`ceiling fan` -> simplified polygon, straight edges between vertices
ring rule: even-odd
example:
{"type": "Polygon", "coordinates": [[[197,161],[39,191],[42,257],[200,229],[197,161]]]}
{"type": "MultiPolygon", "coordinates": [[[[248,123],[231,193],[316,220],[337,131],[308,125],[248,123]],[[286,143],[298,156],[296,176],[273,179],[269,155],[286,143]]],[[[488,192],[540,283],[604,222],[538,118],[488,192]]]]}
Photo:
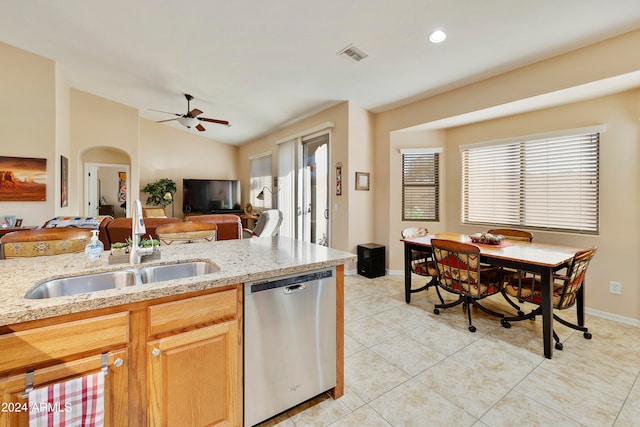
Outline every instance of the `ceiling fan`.
{"type": "Polygon", "coordinates": [[[185,114],[174,113],[158,110],[150,109],[153,111],[175,115],[175,118],[165,120],[157,121],[157,123],[169,122],[170,121],[175,121],[188,128],[194,127],[201,132],[206,130],[202,124],[199,121],[207,122],[230,126],[229,121],[208,118],[204,117],[197,117],[204,113],[198,109],[190,110],[190,102],[194,97],[186,93],[184,96],[187,100],[187,113],[185,114]]]}

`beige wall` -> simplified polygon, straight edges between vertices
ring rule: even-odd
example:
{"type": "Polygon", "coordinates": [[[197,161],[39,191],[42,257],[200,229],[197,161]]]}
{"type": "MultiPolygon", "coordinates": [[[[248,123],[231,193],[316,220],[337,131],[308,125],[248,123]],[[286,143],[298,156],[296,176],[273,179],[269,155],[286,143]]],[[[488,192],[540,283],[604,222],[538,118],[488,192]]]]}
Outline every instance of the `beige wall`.
{"type": "Polygon", "coordinates": [[[149,182],[162,177],[172,178],[179,184],[175,208],[176,216],[181,216],[182,177],[200,178],[238,179],[238,148],[206,139],[196,134],[138,118],[138,110],[80,90],[70,88],[54,62],[0,42],[0,55],[3,65],[0,70],[0,156],[47,158],[47,200],[43,202],[0,202],[0,215],[14,215],[24,219],[24,225],[40,225],[55,215],[78,215],[84,212],[83,162],[130,164],[130,197],[146,200],[146,195],[138,190],[149,182]],[[60,155],[69,159],[69,207],[60,207],[60,155]]]}
{"type": "Polygon", "coordinates": [[[47,159],[47,181],[46,202],[8,202],[0,201],[0,215],[13,215],[24,220],[23,225],[40,225],[55,215],[55,206],[59,204],[59,188],[56,184],[60,173],[60,160],[56,153],[56,92],[55,65],[53,61],[34,55],[0,42],[0,56],[2,64],[0,68],[0,130],[0,156],[43,158],[47,159]]]}
{"type": "MultiPolygon", "coordinates": [[[[277,176],[277,148],[276,141],[295,135],[329,122],[333,122],[334,126],[331,131],[330,154],[330,178],[331,234],[330,247],[355,252],[356,244],[369,242],[372,236],[374,212],[373,207],[374,191],[355,191],[355,172],[373,172],[372,127],[373,116],[368,112],[348,102],[344,102],[255,140],[240,147],[239,157],[241,177],[244,185],[243,194],[246,199],[249,193],[249,158],[254,155],[271,151],[272,155],[274,176],[277,176]],[[335,167],[338,162],[342,162],[342,196],[335,195],[335,167]]],[[[374,176],[371,181],[372,187],[377,184],[374,176]]]]}
{"type": "Polygon", "coordinates": [[[348,228],[346,232],[348,236],[347,246],[342,249],[357,253],[357,244],[372,243],[375,214],[374,205],[377,184],[387,177],[378,176],[374,168],[373,129],[374,115],[353,103],[349,103],[349,128],[347,168],[343,168],[343,194],[348,192],[349,198],[348,211],[346,216],[342,216],[336,220],[348,222],[348,228]],[[363,172],[370,173],[370,191],[355,190],[355,172],[363,172]]]}
{"type": "MultiPolygon", "coordinates": [[[[70,89],[67,82],[63,76],[63,74],[59,69],[59,65],[56,63],[55,72],[55,113],[56,117],[55,146],[56,158],[60,159],[60,155],[66,157],[68,164],[70,161],[70,89]]],[[[60,202],[54,201],[54,206],[55,216],[69,215],[73,214],[72,208],[69,204],[65,207],[62,207],[60,202]]],[[[61,172],[55,172],[55,198],[60,199],[59,189],[61,188],[61,172]]],[[[59,160],[57,160],[57,168],[61,168],[59,160]]]]}
{"type": "Polygon", "coordinates": [[[70,89],[71,145],[69,164],[70,174],[70,198],[69,202],[72,213],[79,214],[84,213],[84,162],[103,163],[121,162],[128,157],[131,168],[130,185],[128,189],[133,200],[137,197],[139,186],[139,139],[138,110],[76,89],[70,89]],[[119,153],[115,158],[110,155],[114,151],[119,153]],[[100,153],[105,153],[103,158],[100,153]]]}
{"type": "Polygon", "coordinates": [[[348,223],[341,218],[347,217],[349,194],[343,189],[343,196],[335,196],[335,165],[338,161],[343,163],[343,178],[345,174],[346,166],[348,135],[348,103],[346,102],[325,110],[308,118],[299,121],[241,146],[239,152],[239,168],[243,186],[242,190],[243,198],[243,205],[253,201],[248,200],[249,190],[250,167],[249,158],[258,154],[265,153],[270,151],[272,155],[272,171],[274,176],[278,176],[278,150],[276,142],[282,139],[299,134],[328,122],[333,122],[335,126],[331,129],[330,152],[330,183],[334,183],[330,192],[330,204],[332,208],[331,218],[332,230],[330,239],[332,247],[345,247],[348,243],[347,235],[348,223]]]}
{"type": "Polygon", "coordinates": [[[400,230],[415,223],[401,222],[399,210],[400,196],[398,184],[400,176],[398,147],[418,145],[426,146],[441,145],[444,149],[443,157],[441,221],[436,224],[424,223],[433,231],[448,230],[464,232],[479,231],[472,227],[463,227],[460,223],[460,162],[458,146],[467,143],[606,123],[607,131],[601,138],[601,231],[599,236],[581,236],[566,234],[535,232],[536,240],[580,246],[598,245],[600,249],[590,270],[588,280],[587,305],[589,309],[606,312],[624,319],[640,320],[640,296],[637,261],[640,254],[638,232],[640,178],[636,169],[640,163],[639,144],[640,95],[637,90],[538,111],[446,130],[408,133],[398,131],[493,107],[514,107],[517,101],[640,70],[640,56],[631,54],[640,47],[640,30],[468,86],[377,115],[375,122],[375,175],[387,176],[387,185],[378,185],[375,200],[375,239],[390,248],[388,269],[402,271],[402,247],[397,241],[400,230]],[[623,291],[620,297],[608,293],[609,280],[621,281],[623,291]],[[631,267],[613,268],[622,259],[631,260],[631,267]]]}
{"type": "MultiPolygon", "coordinates": [[[[459,144],[606,122],[608,129],[602,140],[601,233],[595,237],[536,233],[536,240],[583,245],[598,244],[600,250],[590,272],[587,304],[589,308],[640,320],[640,298],[637,276],[640,177],[636,168],[640,164],[639,141],[640,95],[635,91],[452,129],[404,132],[408,128],[496,107],[514,107],[519,101],[640,70],[640,56],[634,54],[640,45],[640,30],[630,33],[480,82],[376,115],[370,113],[349,102],[344,102],[236,148],[205,139],[194,134],[140,119],[135,109],[68,87],[53,62],[1,43],[0,50],[3,66],[0,70],[0,155],[47,158],[47,202],[0,202],[0,214],[22,216],[27,224],[39,225],[54,214],[75,214],[82,211],[82,157],[93,150],[110,147],[125,153],[131,160],[131,196],[139,198],[139,188],[152,180],[164,177],[175,179],[180,187],[182,177],[234,179],[243,179],[244,204],[248,194],[249,156],[272,150],[276,174],[277,141],[328,121],[334,122],[331,144],[331,189],[332,227],[331,246],[354,252],[357,244],[371,241],[387,245],[388,269],[402,270],[402,248],[398,241],[399,231],[415,224],[400,221],[400,201],[399,148],[421,146],[443,146],[441,217],[440,223],[424,223],[431,231],[448,230],[471,231],[459,223],[459,144]],[[59,208],[59,155],[68,156],[70,169],[70,207],[59,208]],[[371,171],[371,192],[354,191],[355,171],[371,171]],[[343,196],[335,196],[335,164],[343,163],[343,196]],[[622,297],[613,296],[607,293],[609,279],[622,282],[622,297]],[[620,258],[627,261],[622,268],[610,268],[620,263],[620,258]]],[[[176,200],[176,213],[180,212],[181,200],[176,200]]]]}
{"type": "MultiPolygon", "coordinates": [[[[195,133],[185,131],[144,119],[140,119],[140,151],[142,155],[140,166],[140,189],[149,183],[162,178],[169,178],[174,180],[177,185],[173,210],[175,217],[183,217],[182,208],[182,178],[201,179],[240,179],[238,168],[238,147],[225,144],[202,137],[195,133]]],[[[139,198],[144,205],[148,195],[142,191],[139,198]]],[[[172,208],[170,204],[166,209],[171,216],[172,208]]]]}
{"type": "Polygon", "coordinates": [[[598,246],[598,252],[590,267],[586,297],[586,305],[590,308],[636,319],[640,318],[640,288],[638,280],[640,269],[637,262],[625,262],[640,259],[640,229],[637,221],[639,205],[638,168],[638,159],[640,151],[640,124],[638,110],[640,103],[640,90],[620,94],[516,116],[447,130],[445,163],[449,185],[445,189],[447,202],[444,207],[447,229],[465,233],[481,232],[478,227],[461,225],[461,192],[461,161],[458,147],[463,144],[582,127],[597,124],[606,124],[606,131],[600,135],[600,232],[598,236],[534,231],[535,241],[582,247],[598,246]],[[622,295],[613,295],[608,292],[609,281],[622,282],[622,295]]]}

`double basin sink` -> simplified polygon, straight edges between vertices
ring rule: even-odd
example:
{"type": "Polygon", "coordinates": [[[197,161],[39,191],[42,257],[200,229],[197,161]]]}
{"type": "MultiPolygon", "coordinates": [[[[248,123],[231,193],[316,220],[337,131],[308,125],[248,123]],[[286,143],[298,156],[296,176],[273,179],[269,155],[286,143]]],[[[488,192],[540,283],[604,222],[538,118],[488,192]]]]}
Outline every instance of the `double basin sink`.
{"type": "Polygon", "coordinates": [[[39,284],[26,293],[25,298],[30,299],[41,299],[79,294],[111,289],[117,289],[129,286],[134,286],[209,274],[219,271],[219,267],[211,263],[203,261],[194,261],[171,264],[138,267],[108,272],[69,277],[49,280],[39,284]]]}

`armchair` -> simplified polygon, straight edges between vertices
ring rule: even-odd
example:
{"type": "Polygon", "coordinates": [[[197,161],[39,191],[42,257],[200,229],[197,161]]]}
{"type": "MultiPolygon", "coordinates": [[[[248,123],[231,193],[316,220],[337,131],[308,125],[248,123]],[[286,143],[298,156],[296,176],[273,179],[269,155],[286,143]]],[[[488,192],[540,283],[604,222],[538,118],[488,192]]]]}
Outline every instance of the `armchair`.
{"type": "MultiPolygon", "coordinates": [[[[492,229],[487,232],[495,235],[500,234],[504,236],[506,240],[525,242],[531,243],[533,240],[533,234],[527,231],[515,229],[508,229],[503,228],[499,229],[492,229]]],[[[503,283],[508,283],[522,280],[526,273],[520,270],[517,270],[502,268],[502,275],[503,283]]],[[[504,287],[502,287],[501,292],[504,298],[512,307],[516,309],[519,316],[524,315],[524,312],[521,311],[521,307],[516,304],[507,294],[504,287]]],[[[517,298],[522,304],[523,300],[517,295],[517,298]]]]}
{"type": "MultiPolygon", "coordinates": [[[[411,252],[411,272],[419,276],[432,277],[424,286],[415,289],[411,289],[409,293],[417,293],[437,285],[437,270],[435,262],[431,253],[423,251],[413,250],[411,252]]],[[[429,231],[425,228],[416,228],[413,227],[404,229],[401,233],[401,237],[404,239],[427,236],[429,231]]],[[[441,302],[444,303],[444,302],[441,298],[441,302]]]]}
{"type": "MultiPolygon", "coordinates": [[[[578,300],[578,307],[583,303],[581,292],[584,286],[584,281],[587,269],[596,252],[597,246],[589,249],[578,251],[575,255],[565,275],[555,275],[553,295],[553,309],[563,310],[572,307],[578,300]]],[[[541,303],[541,281],[539,277],[535,276],[525,278],[518,282],[511,282],[505,286],[506,293],[539,306],[527,314],[502,318],[501,323],[506,329],[511,327],[510,322],[528,319],[533,319],[538,315],[542,314],[541,303]]],[[[566,326],[582,332],[585,339],[591,339],[592,335],[584,325],[581,316],[581,310],[578,310],[578,324],[571,323],[553,314],[554,319],[566,326]]],[[[554,330],[553,335],[555,342],[555,349],[563,350],[563,346],[554,330]]]]}
{"type": "Polygon", "coordinates": [[[479,304],[479,300],[500,292],[501,278],[501,270],[497,267],[480,265],[480,249],[475,245],[440,239],[432,239],[431,242],[438,272],[438,285],[446,291],[460,295],[456,301],[449,303],[435,304],[434,313],[439,314],[441,308],[448,308],[465,303],[469,326],[469,332],[476,332],[476,327],[472,325],[471,315],[471,305],[475,306],[488,314],[502,318],[503,314],[495,312],[479,304]]]}
{"type": "Polygon", "coordinates": [[[282,222],[283,216],[282,212],[276,209],[272,209],[264,211],[261,213],[253,230],[243,229],[243,238],[258,237],[269,237],[277,235],[280,226],[282,222]]]}

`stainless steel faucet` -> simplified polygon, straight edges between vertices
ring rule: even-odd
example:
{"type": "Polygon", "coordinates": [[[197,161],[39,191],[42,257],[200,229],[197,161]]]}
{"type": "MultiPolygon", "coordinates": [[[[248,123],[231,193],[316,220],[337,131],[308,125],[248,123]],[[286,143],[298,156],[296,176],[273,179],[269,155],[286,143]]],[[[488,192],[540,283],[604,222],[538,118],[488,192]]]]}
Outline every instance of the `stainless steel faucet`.
{"type": "Polygon", "coordinates": [[[142,255],[148,255],[153,253],[153,245],[149,248],[142,248],[139,244],[139,239],[146,233],[146,229],[142,214],[142,206],[140,200],[135,200],[133,205],[132,222],[132,238],[131,236],[132,244],[130,250],[130,264],[133,265],[140,264],[142,255]]]}

